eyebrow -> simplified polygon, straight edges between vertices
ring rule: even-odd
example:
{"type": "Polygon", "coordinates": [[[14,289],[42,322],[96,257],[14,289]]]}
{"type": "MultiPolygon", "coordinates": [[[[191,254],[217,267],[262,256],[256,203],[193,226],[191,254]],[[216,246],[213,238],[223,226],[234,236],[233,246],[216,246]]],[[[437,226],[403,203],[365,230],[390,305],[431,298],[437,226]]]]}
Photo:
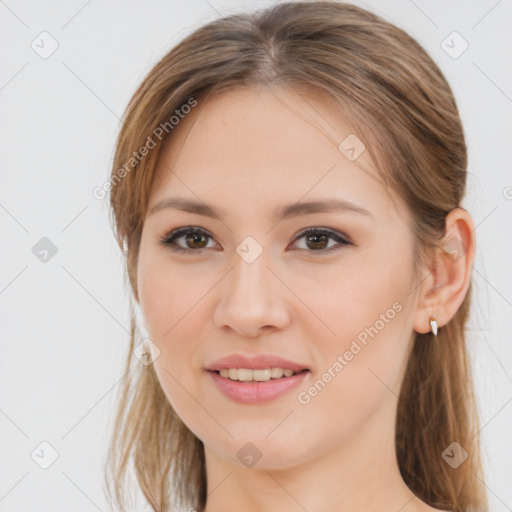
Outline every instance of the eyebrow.
{"type": "MultiPolygon", "coordinates": [[[[319,200],[307,202],[302,202],[281,206],[275,209],[273,213],[273,220],[278,221],[285,220],[290,218],[309,214],[339,212],[355,212],[369,217],[374,219],[373,215],[367,210],[349,201],[341,199],[328,199],[321,201],[319,200]]],[[[214,207],[202,202],[184,198],[174,197],[163,199],[156,203],[150,210],[148,215],[151,215],[163,209],[171,208],[190,213],[217,219],[222,221],[224,213],[214,207]]]]}

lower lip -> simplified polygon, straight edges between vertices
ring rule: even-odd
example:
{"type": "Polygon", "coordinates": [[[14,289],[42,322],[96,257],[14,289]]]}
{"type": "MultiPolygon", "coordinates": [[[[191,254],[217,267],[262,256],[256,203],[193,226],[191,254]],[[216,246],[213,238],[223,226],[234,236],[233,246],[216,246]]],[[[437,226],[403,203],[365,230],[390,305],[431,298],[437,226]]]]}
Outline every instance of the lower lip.
{"type": "Polygon", "coordinates": [[[216,372],[212,371],[208,371],[217,387],[225,396],[237,402],[248,404],[256,404],[269,401],[279,397],[299,385],[310,372],[304,371],[289,377],[284,377],[261,382],[251,382],[235,381],[221,376],[216,372]]]}

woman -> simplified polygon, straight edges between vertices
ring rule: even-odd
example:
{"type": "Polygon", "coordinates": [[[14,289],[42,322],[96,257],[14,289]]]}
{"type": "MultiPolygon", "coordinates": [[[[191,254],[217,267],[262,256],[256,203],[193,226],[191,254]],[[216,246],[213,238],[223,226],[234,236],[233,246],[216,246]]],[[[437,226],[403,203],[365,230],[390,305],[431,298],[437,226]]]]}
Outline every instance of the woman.
{"type": "Polygon", "coordinates": [[[127,380],[123,389],[109,453],[107,479],[116,505],[126,511],[125,475],[131,459],[139,486],[153,510],[248,511],[487,511],[479,454],[478,424],[463,331],[469,312],[475,241],[471,216],[461,205],[465,192],[467,157],[464,135],[453,94],[442,73],[418,43],[401,30],[362,8],[336,2],[282,3],[252,15],[229,16],[201,27],[176,46],[151,70],[130,101],[116,147],[110,197],[116,237],[124,254],[134,305],[127,380]]]}

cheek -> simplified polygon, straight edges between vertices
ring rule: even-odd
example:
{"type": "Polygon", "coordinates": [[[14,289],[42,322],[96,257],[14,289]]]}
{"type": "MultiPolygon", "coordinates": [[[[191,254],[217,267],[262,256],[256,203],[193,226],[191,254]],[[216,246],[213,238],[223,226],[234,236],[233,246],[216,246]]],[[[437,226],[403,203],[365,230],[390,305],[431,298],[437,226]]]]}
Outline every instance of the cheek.
{"type": "Polygon", "coordinates": [[[147,253],[142,252],[139,259],[138,274],[139,298],[143,309],[146,322],[152,340],[161,352],[153,364],[166,398],[181,417],[188,417],[188,411],[193,404],[190,395],[196,383],[192,377],[198,368],[196,362],[198,347],[193,342],[200,339],[205,325],[208,320],[204,312],[202,300],[212,285],[208,276],[198,276],[197,272],[188,271],[181,266],[173,265],[165,255],[147,253]]]}
{"type": "Polygon", "coordinates": [[[412,286],[412,279],[407,271],[408,261],[396,262],[391,266],[388,261],[385,268],[377,263],[373,265],[366,264],[345,269],[338,269],[328,282],[318,276],[316,292],[308,295],[308,304],[324,323],[320,328],[318,320],[314,321],[315,332],[310,333],[309,338],[315,342],[319,360],[317,372],[322,381],[319,385],[321,389],[324,381],[330,383],[325,386],[333,392],[324,394],[326,408],[331,399],[346,401],[347,410],[363,405],[361,400],[373,401],[384,392],[388,392],[386,385],[398,393],[403,367],[407,358],[411,332],[411,301],[408,294],[412,286]]]}
{"type": "MultiPolygon", "coordinates": [[[[404,300],[404,294],[390,292],[385,281],[361,287],[359,279],[357,292],[350,292],[350,282],[338,287],[343,293],[338,294],[336,304],[330,299],[329,310],[324,309],[325,319],[336,333],[336,337],[327,332],[320,338],[316,338],[319,361],[314,378],[299,390],[296,402],[297,420],[302,419],[311,435],[319,429],[323,431],[321,449],[327,452],[332,448],[333,440],[351,436],[357,432],[367,420],[379,410],[385,415],[393,415],[392,405],[396,402],[407,357],[409,316],[408,307],[404,300]]],[[[387,423],[382,418],[382,427],[393,423],[392,417],[387,417],[387,423]]]]}
{"type": "Polygon", "coordinates": [[[200,304],[201,300],[212,286],[207,276],[198,276],[197,272],[188,272],[183,267],[174,265],[163,257],[142,259],[139,264],[139,272],[138,281],[140,302],[143,306],[147,323],[151,333],[159,343],[167,344],[175,333],[185,328],[198,324],[198,322],[191,322],[191,318],[200,313],[201,308],[200,304]]]}
{"type": "MultiPolygon", "coordinates": [[[[293,291],[309,309],[300,310],[297,320],[303,327],[310,325],[315,329],[316,334],[311,337],[312,341],[320,339],[329,347],[339,350],[344,349],[347,342],[356,338],[363,343],[374,335],[383,338],[391,331],[400,331],[399,326],[405,314],[407,295],[413,285],[406,269],[407,262],[399,262],[395,266],[400,268],[391,268],[388,262],[385,266],[371,261],[353,261],[355,257],[343,264],[314,270],[294,273],[293,291]],[[305,320],[302,313],[307,313],[308,324],[305,320]]],[[[303,307],[297,301],[297,309],[303,307]]]]}

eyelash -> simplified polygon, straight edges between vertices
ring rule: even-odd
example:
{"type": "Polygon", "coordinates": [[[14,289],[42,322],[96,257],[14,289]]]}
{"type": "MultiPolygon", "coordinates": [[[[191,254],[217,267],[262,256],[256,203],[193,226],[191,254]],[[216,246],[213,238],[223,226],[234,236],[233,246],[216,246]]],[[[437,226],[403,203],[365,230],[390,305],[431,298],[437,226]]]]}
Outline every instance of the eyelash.
{"type": "MultiPolygon", "coordinates": [[[[184,227],[172,231],[160,239],[159,243],[169,248],[174,251],[184,253],[189,253],[193,252],[197,253],[201,253],[208,248],[194,249],[181,247],[175,244],[175,241],[183,236],[188,234],[201,235],[205,235],[211,239],[211,235],[202,229],[193,227],[184,227]]],[[[312,233],[324,235],[336,241],[340,245],[324,249],[313,250],[303,249],[298,250],[305,250],[312,253],[328,253],[341,248],[344,246],[350,246],[354,245],[347,237],[330,230],[323,228],[313,227],[305,230],[298,235],[295,240],[302,238],[312,233]]]]}

